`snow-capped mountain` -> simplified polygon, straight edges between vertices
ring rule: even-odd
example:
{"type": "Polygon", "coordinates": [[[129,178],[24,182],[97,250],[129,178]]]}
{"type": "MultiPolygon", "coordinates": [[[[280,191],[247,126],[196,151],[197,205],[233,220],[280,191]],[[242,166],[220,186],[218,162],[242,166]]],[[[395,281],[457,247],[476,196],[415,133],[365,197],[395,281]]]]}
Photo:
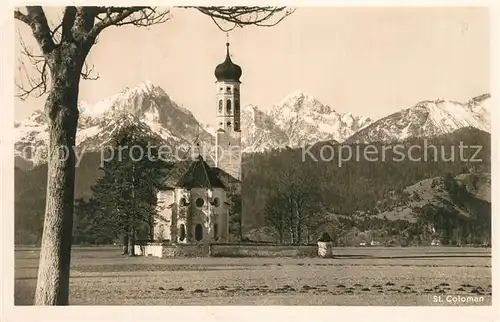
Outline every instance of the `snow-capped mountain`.
{"type": "Polygon", "coordinates": [[[340,114],[327,105],[325,105],[313,97],[300,92],[294,92],[287,96],[271,110],[270,117],[274,120],[275,124],[288,134],[289,142],[290,146],[298,146],[304,144],[311,144],[319,141],[330,140],[332,139],[341,142],[363,127],[368,125],[371,121],[369,118],[354,117],[351,113],[340,114]]]}
{"type": "MultiPolygon", "coordinates": [[[[166,146],[171,147],[173,152],[179,151],[181,158],[184,151],[188,151],[198,136],[202,147],[209,151],[213,151],[214,137],[201,126],[190,111],[177,104],[159,87],[148,81],[131,88],[127,88],[116,94],[93,105],[83,102],[79,105],[80,113],[76,142],[76,148],[79,153],[97,151],[107,145],[115,132],[127,124],[133,123],[143,130],[161,138],[166,146]]],[[[16,124],[16,141],[15,150],[16,155],[32,161],[36,165],[46,161],[46,148],[48,144],[48,128],[45,117],[41,111],[35,111],[30,117],[16,124]]]]}
{"type": "Polygon", "coordinates": [[[430,137],[442,134],[450,133],[458,129],[466,127],[473,127],[490,133],[491,119],[490,103],[491,105],[490,94],[484,94],[479,96],[475,97],[464,103],[453,101],[446,101],[442,99],[421,101],[414,106],[389,115],[376,121],[357,132],[347,139],[345,143],[352,143],[357,142],[366,143],[379,141],[380,142],[400,141],[412,137],[430,137]]]}
{"type": "MultiPolygon", "coordinates": [[[[162,88],[148,81],[124,90],[94,104],[79,102],[80,115],[76,141],[76,148],[79,153],[97,151],[107,145],[117,130],[130,123],[136,124],[144,130],[160,137],[166,145],[181,152],[189,150],[198,135],[203,152],[213,153],[215,141],[215,129],[208,125],[199,123],[190,111],[173,101],[162,88]]],[[[242,145],[245,152],[263,151],[272,148],[289,146],[296,147],[302,144],[313,144],[319,141],[332,140],[341,141],[359,129],[370,123],[370,119],[355,117],[348,113],[341,115],[312,97],[301,93],[294,93],[288,96],[267,113],[252,105],[248,106],[242,110],[242,145]]],[[[30,117],[16,124],[16,156],[32,161],[35,165],[45,162],[49,136],[47,123],[44,114],[40,111],[35,111],[30,117]]]]}
{"type": "Polygon", "coordinates": [[[49,139],[48,126],[45,116],[41,111],[37,110],[29,117],[21,122],[15,122],[15,129],[14,137],[15,141],[15,155],[22,159],[31,161],[35,164],[41,163],[46,160],[47,152],[46,150],[49,139]]]}
{"type": "MultiPolygon", "coordinates": [[[[476,97],[465,103],[441,100],[421,102],[412,107],[390,115],[375,122],[367,118],[354,116],[349,113],[341,114],[311,96],[298,92],[289,95],[266,112],[253,105],[249,105],[241,110],[242,132],[242,145],[245,152],[254,152],[280,147],[295,147],[327,141],[332,142],[364,142],[401,140],[414,136],[432,136],[451,132],[462,127],[473,127],[490,132],[490,95],[486,94],[476,97]]],[[[214,160],[215,129],[208,125],[200,124],[190,111],[173,101],[163,89],[147,81],[131,88],[126,88],[120,92],[94,104],[83,102],[79,104],[80,114],[76,142],[76,148],[79,153],[97,151],[107,145],[115,132],[127,124],[134,124],[163,140],[165,145],[178,152],[177,156],[185,156],[184,152],[191,150],[198,136],[203,153],[210,153],[210,157],[214,160]]],[[[29,118],[15,124],[15,133],[16,139],[15,150],[16,156],[37,164],[44,163],[46,159],[46,150],[49,138],[48,127],[44,114],[40,111],[35,111],[29,118]]]]}
{"type": "Polygon", "coordinates": [[[286,146],[290,143],[287,134],[277,126],[269,115],[260,110],[255,105],[247,105],[241,112],[242,134],[242,145],[245,152],[261,152],[270,149],[282,146],[286,146]]]}
{"type": "Polygon", "coordinates": [[[372,122],[369,118],[355,117],[350,113],[340,114],[327,105],[323,104],[315,98],[301,92],[293,92],[267,112],[262,111],[255,106],[249,106],[242,111],[242,118],[244,145],[247,150],[262,150],[269,147],[284,146],[296,147],[315,143],[319,141],[333,140],[341,142],[356,132],[372,122]]]}

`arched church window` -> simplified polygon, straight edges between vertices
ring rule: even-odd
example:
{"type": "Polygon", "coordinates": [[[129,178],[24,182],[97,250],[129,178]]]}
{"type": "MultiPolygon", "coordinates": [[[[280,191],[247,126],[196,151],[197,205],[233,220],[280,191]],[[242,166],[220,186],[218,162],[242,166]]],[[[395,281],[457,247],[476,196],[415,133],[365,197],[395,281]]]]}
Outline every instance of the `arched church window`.
{"type": "Polygon", "coordinates": [[[185,239],[186,233],[184,224],[181,224],[180,227],[180,231],[179,240],[182,241],[185,239]]]}
{"type": "Polygon", "coordinates": [[[231,114],[232,105],[231,100],[228,99],[226,102],[226,106],[227,114],[231,114]]]}
{"type": "Polygon", "coordinates": [[[204,199],[202,198],[197,198],[196,201],[196,206],[199,208],[203,207],[204,203],[204,199]]]}
{"type": "Polygon", "coordinates": [[[223,126],[223,122],[220,122],[219,125],[221,128],[223,126]]]}
{"type": "Polygon", "coordinates": [[[239,130],[240,128],[240,127],[239,124],[240,126],[239,122],[235,122],[235,130],[239,130]]]}
{"type": "Polygon", "coordinates": [[[231,126],[231,122],[227,122],[227,126],[230,127],[231,126]]]}
{"type": "Polygon", "coordinates": [[[196,241],[201,241],[203,237],[203,228],[201,224],[197,224],[195,227],[195,237],[196,241]]]}
{"type": "Polygon", "coordinates": [[[228,86],[226,89],[226,91],[230,93],[231,91],[231,87],[228,86]]]}
{"type": "Polygon", "coordinates": [[[220,199],[216,197],[215,199],[214,197],[213,204],[215,207],[219,207],[220,205],[220,199]]]}
{"type": "Polygon", "coordinates": [[[222,113],[223,111],[223,101],[221,100],[220,99],[218,105],[219,113],[222,113]]]}
{"type": "Polygon", "coordinates": [[[186,198],[182,197],[180,200],[180,205],[183,206],[183,207],[187,205],[187,202],[186,198]]]}
{"type": "Polygon", "coordinates": [[[240,106],[239,101],[237,98],[235,101],[234,108],[234,112],[235,114],[239,114],[240,112],[240,106]]]}

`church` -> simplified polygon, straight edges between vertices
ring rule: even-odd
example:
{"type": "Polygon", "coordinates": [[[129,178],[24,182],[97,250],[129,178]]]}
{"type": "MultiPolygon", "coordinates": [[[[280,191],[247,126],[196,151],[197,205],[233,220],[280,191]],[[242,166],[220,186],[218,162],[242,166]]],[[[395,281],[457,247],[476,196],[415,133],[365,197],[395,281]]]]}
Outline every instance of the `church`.
{"type": "Polygon", "coordinates": [[[169,242],[173,244],[184,244],[222,242],[229,242],[229,223],[232,206],[231,194],[241,194],[241,154],[240,103],[240,78],[242,74],[241,67],[232,62],[229,50],[229,43],[226,43],[226,60],[217,66],[214,73],[216,78],[214,115],[217,120],[217,128],[215,140],[215,167],[211,167],[201,155],[196,156],[194,160],[185,160],[178,162],[167,175],[165,180],[166,188],[158,193],[158,216],[155,220],[153,230],[154,240],[160,242],[169,242]]]}

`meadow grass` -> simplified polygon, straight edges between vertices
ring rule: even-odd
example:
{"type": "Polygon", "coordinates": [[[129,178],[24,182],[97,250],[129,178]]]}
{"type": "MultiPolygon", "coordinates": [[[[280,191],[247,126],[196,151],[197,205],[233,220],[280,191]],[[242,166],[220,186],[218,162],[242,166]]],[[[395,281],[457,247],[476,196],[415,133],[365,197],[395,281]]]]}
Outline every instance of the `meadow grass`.
{"type": "MultiPolygon", "coordinates": [[[[162,258],[121,256],[119,247],[74,247],[72,254],[70,290],[70,304],[75,305],[439,305],[491,305],[491,250],[475,248],[336,248],[334,252],[335,258],[215,258],[211,257],[191,258],[162,258]],[[457,295],[483,298],[483,302],[453,303],[447,301],[445,297],[457,295]],[[436,303],[432,300],[440,295],[444,302],[436,303]]],[[[35,248],[15,248],[15,305],[32,305],[34,296],[39,250],[35,248]]]]}

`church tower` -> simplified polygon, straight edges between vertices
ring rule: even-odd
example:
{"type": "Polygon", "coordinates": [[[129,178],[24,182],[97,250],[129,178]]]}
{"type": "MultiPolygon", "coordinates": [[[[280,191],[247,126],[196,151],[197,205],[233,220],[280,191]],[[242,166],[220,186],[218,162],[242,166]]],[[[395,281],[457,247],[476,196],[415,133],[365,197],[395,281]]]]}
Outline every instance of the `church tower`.
{"type": "Polygon", "coordinates": [[[231,61],[229,49],[229,43],[226,43],[226,57],[225,61],[217,66],[214,73],[216,78],[216,111],[217,121],[216,144],[216,166],[241,181],[241,134],[240,123],[241,119],[240,112],[240,78],[242,74],[241,67],[235,64],[231,61]]]}

